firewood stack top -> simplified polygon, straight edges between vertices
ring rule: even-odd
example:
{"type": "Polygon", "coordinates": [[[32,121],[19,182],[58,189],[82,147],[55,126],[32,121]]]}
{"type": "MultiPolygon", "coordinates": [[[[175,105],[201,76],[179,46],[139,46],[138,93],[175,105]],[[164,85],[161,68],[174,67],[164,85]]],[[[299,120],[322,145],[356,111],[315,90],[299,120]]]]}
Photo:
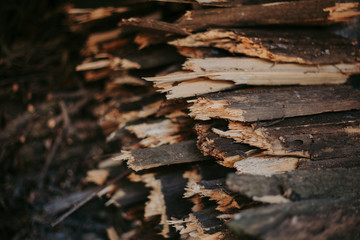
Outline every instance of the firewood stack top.
{"type": "MultiPolygon", "coordinates": [[[[129,0],[105,4],[93,0],[90,6],[74,6],[67,8],[73,31],[89,32],[87,43],[82,50],[84,61],[76,67],[88,81],[104,81],[106,91],[96,96],[99,104],[94,113],[107,137],[108,144],[119,144],[119,153],[100,163],[99,168],[88,172],[88,180],[103,184],[117,166],[126,164],[134,172],[113,188],[108,204],[124,207],[144,205],[144,222],[156,222],[158,226],[154,231],[165,238],[198,239],[230,239],[247,237],[265,239],[297,239],[360,238],[359,191],[356,183],[360,180],[360,91],[348,79],[360,73],[360,50],[357,41],[334,34],[340,29],[359,20],[359,3],[355,1],[315,0],[286,1],[266,0],[253,1],[241,0],[206,1],[196,0],[169,0],[155,1],[129,0]]],[[[134,239],[147,234],[148,229],[139,227],[123,235],[121,239],[134,239]]]]}

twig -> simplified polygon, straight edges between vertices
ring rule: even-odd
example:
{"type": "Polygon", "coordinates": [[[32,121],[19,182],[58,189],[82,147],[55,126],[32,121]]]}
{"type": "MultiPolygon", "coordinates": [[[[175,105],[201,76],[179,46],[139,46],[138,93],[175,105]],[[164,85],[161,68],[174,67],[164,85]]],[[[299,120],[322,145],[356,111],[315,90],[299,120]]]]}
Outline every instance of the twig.
{"type": "Polygon", "coordinates": [[[131,169],[128,169],[115,178],[113,179],[104,186],[97,188],[95,191],[82,201],[76,205],[71,209],[58,218],[55,222],[51,223],[51,226],[54,227],[74,212],[91,200],[96,196],[97,196],[99,192],[100,192],[104,189],[110,185],[115,183],[123,178],[128,175],[131,171],[131,169]]]}
{"type": "MultiPolygon", "coordinates": [[[[73,115],[79,112],[81,108],[85,106],[91,99],[90,97],[85,97],[77,102],[73,105],[68,107],[67,110],[68,117],[69,116],[73,115]]],[[[59,122],[63,121],[63,114],[56,117],[55,116],[55,120],[56,124],[61,123],[59,122]]]]}
{"type": "Polygon", "coordinates": [[[46,159],[45,163],[42,169],[41,173],[39,177],[39,183],[38,187],[40,190],[43,186],[43,182],[50,165],[54,157],[57,150],[61,143],[63,137],[64,131],[61,131],[57,136],[46,159]]]}
{"type": "Polygon", "coordinates": [[[60,101],[59,104],[62,111],[61,118],[62,116],[63,122],[64,122],[63,127],[60,132],[57,136],[46,159],[45,163],[40,174],[39,179],[39,183],[38,188],[42,190],[43,186],[44,179],[53,160],[55,156],[56,152],[60,145],[62,141],[63,136],[66,135],[67,132],[70,126],[70,120],[64,101],[60,101]]]}

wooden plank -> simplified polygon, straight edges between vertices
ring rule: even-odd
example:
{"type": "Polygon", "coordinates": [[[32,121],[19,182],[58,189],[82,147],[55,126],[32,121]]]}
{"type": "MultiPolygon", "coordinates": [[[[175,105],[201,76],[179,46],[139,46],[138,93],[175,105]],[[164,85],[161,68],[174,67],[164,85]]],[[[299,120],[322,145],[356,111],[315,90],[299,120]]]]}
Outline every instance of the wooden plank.
{"type": "Polygon", "coordinates": [[[196,140],[189,140],[182,142],[178,143],[169,145],[163,145],[158,147],[150,148],[136,149],[129,151],[123,151],[118,155],[113,157],[113,161],[119,161],[128,160],[128,167],[136,171],[137,171],[171,165],[185,163],[201,161],[207,160],[211,160],[211,158],[203,156],[196,146],[196,140]]]}
{"type": "Polygon", "coordinates": [[[286,119],[273,123],[261,123],[247,124],[232,122],[229,125],[229,131],[223,131],[214,129],[214,131],[224,137],[230,137],[241,143],[246,143],[265,150],[265,154],[281,156],[298,156],[308,158],[312,160],[341,159],[352,159],[356,161],[360,155],[360,111],[349,112],[328,113],[317,115],[286,119]]]}
{"type": "Polygon", "coordinates": [[[348,197],[352,197],[356,198],[360,196],[360,189],[355,187],[354,184],[360,180],[360,173],[359,168],[345,169],[339,168],[337,169],[311,170],[299,170],[277,175],[267,176],[263,176],[243,174],[239,175],[235,174],[228,175],[226,182],[230,190],[244,195],[256,201],[269,202],[273,203],[277,202],[300,201],[314,199],[322,199],[348,197]]]}
{"type": "Polygon", "coordinates": [[[352,17],[360,14],[357,10],[358,2],[342,3],[338,3],[334,0],[313,0],[310,5],[308,1],[300,1],[282,2],[271,4],[264,4],[243,6],[239,7],[227,8],[204,9],[188,11],[184,16],[177,21],[177,24],[185,30],[190,31],[197,31],[212,27],[227,27],[246,26],[269,25],[327,25],[338,22],[348,21],[352,17]]]}
{"type": "Polygon", "coordinates": [[[193,34],[185,38],[171,41],[170,44],[180,47],[214,47],[227,50],[232,53],[238,53],[270,60],[277,62],[291,62],[305,64],[328,64],[351,63],[359,61],[360,53],[357,41],[352,40],[338,36],[324,30],[323,31],[307,29],[288,29],[233,29],[229,30],[219,29],[212,29],[204,32],[193,34]]]}
{"type": "Polygon", "coordinates": [[[214,118],[219,118],[242,122],[253,122],[257,121],[279,119],[298,116],[303,116],[317,114],[325,112],[345,111],[355,109],[360,109],[360,91],[355,89],[350,86],[300,86],[296,87],[270,88],[261,88],[247,89],[211,94],[193,101],[193,106],[189,107],[190,111],[190,116],[198,120],[208,120],[214,118]]]}
{"type": "Polygon", "coordinates": [[[358,213],[360,210],[360,204],[358,200],[350,199],[323,199],[319,200],[311,200],[299,202],[293,202],[273,205],[252,209],[246,210],[238,214],[234,215],[234,219],[228,225],[238,236],[243,237],[248,236],[264,239],[292,239],[296,240],[305,239],[356,239],[360,237],[360,217],[358,213]]]}

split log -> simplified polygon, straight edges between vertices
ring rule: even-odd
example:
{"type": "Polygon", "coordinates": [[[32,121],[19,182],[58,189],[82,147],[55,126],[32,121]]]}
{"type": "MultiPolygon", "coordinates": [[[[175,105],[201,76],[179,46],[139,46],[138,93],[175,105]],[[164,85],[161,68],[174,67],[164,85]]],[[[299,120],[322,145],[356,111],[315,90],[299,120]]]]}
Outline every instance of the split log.
{"type": "Polygon", "coordinates": [[[160,223],[162,226],[162,230],[161,235],[165,237],[174,236],[175,232],[171,229],[168,221],[172,218],[181,218],[190,213],[191,211],[191,202],[182,198],[185,191],[184,189],[187,181],[183,176],[183,175],[187,168],[179,168],[165,171],[161,171],[139,175],[134,174],[130,175],[130,180],[137,182],[141,181],[141,182],[145,183],[145,186],[151,188],[150,195],[148,196],[149,200],[146,204],[144,217],[148,219],[151,217],[160,215],[161,217],[160,223]]]}
{"type": "Polygon", "coordinates": [[[266,4],[252,5],[229,8],[202,9],[189,11],[181,18],[176,23],[183,29],[189,31],[197,31],[212,27],[227,27],[248,26],[271,25],[327,25],[335,23],[348,21],[355,16],[360,15],[360,12],[357,10],[358,2],[338,3],[334,0],[313,0],[310,5],[308,1],[294,1],[280,2],[272,4],[266,4]]]}
{"type": "Polygon", "coordinates": [[[241,209],[245,207],[251,201],[247,198],[240,196],[229,190],[225,183],[225,178],[221,178],[219,179],[209,180],[205,180],[194,183],[187,184],[187,187],[185,188],[186,192],[184,196],[191,197],[197,194],[198,195],[203,198],[206,197],[211,201],[215,201],[217,205],[215,209],[218,211],[225,213],[229,213],[233,212],[237,209],[241,209]]]}
{"type": "Polygon", "coordinates": [[[310,200],[298,202],[292,202],[267,206],[253,209],[246,210],[238,214],[234,215],[234,220],[227,225],[237,234],[242,237],[249,236],[264,239],[348,239],[356,239],[360,237],[360,233],[359,229],[360,223],[360,218],[358,212],[360,209],[360,204],[358,200],[350,199],[322,199],[318,200],[310,200]]]}
{"type": "Polygon", "coordinates": [[[167,119],[162,119],[145,123],[130,125],[124,128],[134,134],[139,138],[142,139],[139,143],[141,147],[157,147],[161,145],[168,144],[173,144],[181,142],[189,139],[194,136],[193,132],[187,129],[191,129],[193,123],[190,118],[183,118],[179,118],[167,119]]]}
{"type": "Polygon", "coordinates": [[[214,47],[227,50],[232,53],[235,53],[262,58],[276,62],[291,62],[303,64],[328,64],[353,63],[360,60],[360,50],[357,45],[357,41],[344,38],[330,33],[326,31],[295,29],[233,29],[229,30],[217,29],[212,29],[204,32],[193,34],[185,38],[171,41],[170,44],[179,47],[214,47]]]}
{"type": "Polygon", "coordinates": [[[99,53],[93,59],[91,58],[87,59],[81,64],[76,67],[76,71],[85,71],[103,69],[119,70],[136,69],[147,69],[159,67],[173,63],[178,61],[182,61],[182,57],[174,51],[173,47],[166,45],[158,45],[155,47],[147,48],[140,51],[136,49],[127,49],[122,52],[120,51],[110,54],[99,53]]]}
{"type": "Polygon", "coordinates": [[[244,195],[256,201],[275,203],[293,201],[316,199],[325,199],[347,197],[352,197],[356,198],[360,196],[360,190],[353,185],[360,180],[360,175],[359,168],[346,169],[340,168],[336,169],[312,170],[300,170],[289,172],[285,174],[273,175],[270,177],[263,176],[242,174],[240,175],[232,174],[228,175],[226,182],[229,188],[233,191],[244,195]]]}
{"type": "Polygon", "coordinates": [[[311,115],[326,112],[345,111],[355,109],[360,109],[360,91],[348,86],[301,86],[297,87],[271,88],[263,88],[247,89],[211,94],[193,101],[195,103],[190,108],[190,116],[198,120],[208,120],[212,118],[219,118],[242,122],[251,122],[286,118],[290,117],[311,115]]]}
{"type": "Polygon", "coordinates": [[[211,158],[203,156],[200,152],[196,147],[196,142],[193,140],[186,141],[170,145],[163,145],[158,147],[152,148],[136,149],[129,151],[122,151],[122,153],[117,156],[112,157],[114,161],[128,160],[128,167],[136,171],[147,169],[156,168],[162,166],[166,166],[174,164],[178,164],[192,162],[202,161],[207,160],[211,160],[211,158]]]}
{"type": "Polygon", "coordinates": [[[230,234],[224,223],[223,219],[219,219],[218,217],[220,213],[213,208],[208,208],[201,211],[194,213],[190,213],[188,217],[183,220],[175,220],[169,221],[176,229],[179,232],[181,239],[189,239],[189,238],[198,240],[203,239],[211,240],[220,239],[229,239],[230,234]]]}
{"type": "Polygon", "coordinates": [[[317,66],[279,63],[277,64],[259,59],[249,58],[228,57],[226,58],[218,58],[190,59],[186,61],[183,67],[184,70],[189,70],[192,72],[177,72],[162,76],[144,78],[145,80],[154,82],[154,86],[159,89],[158,91],[167,93],[167,99],[190,97],[211,92],[215,92],[231,88],[237,85],[311,85],[334,84],[344,84],[350,75],[360,73],[360,63],[350,64],[327,65],[317,66]]]}
{"type": "Polygon", "coordinates": [[[157,113],[161,107],[163,101],[163,97],[159,95],[152,95],[141,98],[136,98],[132,101],[125,103],[120,101],[120,104],[115,102],[114,105],[106,105],[98,109],[96,115],[100,116],[99,123],[102,128],[105,129],[110,125],[114,125],[115,129],[124,127],[127,124],[133,121],[144,118],[148,117],[157,113]]]}
{"type": "Polygon", "coordinates": [[[280,156],[298,156],[315,160],[338,159],[336,160],[347,159],[353,159],[355,162],[360,156],[360,111],[347,112],[328,113],[317,115],[285,119],[272,125],[268,123],[248,124],[233,122],[229,124],[229,131],[223,131],[214,129],[214,131],[224,137],[230,137],[241,143],[244,143],[264,149],[266,154],[280,156]]]}

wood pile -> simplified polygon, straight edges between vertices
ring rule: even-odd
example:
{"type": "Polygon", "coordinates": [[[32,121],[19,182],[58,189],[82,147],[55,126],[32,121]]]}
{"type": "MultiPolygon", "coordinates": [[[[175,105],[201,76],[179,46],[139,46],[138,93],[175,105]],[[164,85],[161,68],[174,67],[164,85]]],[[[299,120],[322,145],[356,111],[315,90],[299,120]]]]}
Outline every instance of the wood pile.
{"type": "Polygon", "coordinates": [[[132,170],[127,179],[112,185],[106,192],[110,197],[107,205],[113,204],[119,207],[145,205],[142,223],[151,222],[156,223],[154,230],[141,227],[122,235],[120,239],[136,239],[153,230],[165,238],[198,239],[231,239],[238,237],[269,239],[324,239],[341,237],[360,238],[359,193],[356,182],[360,180],[360,90],[349,84],[349,78],[360,73],[360,50],[357,41],[334,34],[332,26],[352,22],[360,13],[357,1],[309,0],[292,1],[268,0],[251,1],[243,0],[206,1],[198,0],[169,0],[153,1],[130,0],[115,2],[90,1],[85,8],[77,5],[67,8],[73,31],[89,32],[86,44],[82,50],[85,60],[75,68],[82,73],[87,81],[103,81],[106,90],[95,97],[99,104],[93,111],[102,129],[107,135],[107,143],[119,145],[119,153],[101,162],[98,169],[89,171],[87,179],[100,185],[105,183],[114,168],[126,164],[132,170]]]}

